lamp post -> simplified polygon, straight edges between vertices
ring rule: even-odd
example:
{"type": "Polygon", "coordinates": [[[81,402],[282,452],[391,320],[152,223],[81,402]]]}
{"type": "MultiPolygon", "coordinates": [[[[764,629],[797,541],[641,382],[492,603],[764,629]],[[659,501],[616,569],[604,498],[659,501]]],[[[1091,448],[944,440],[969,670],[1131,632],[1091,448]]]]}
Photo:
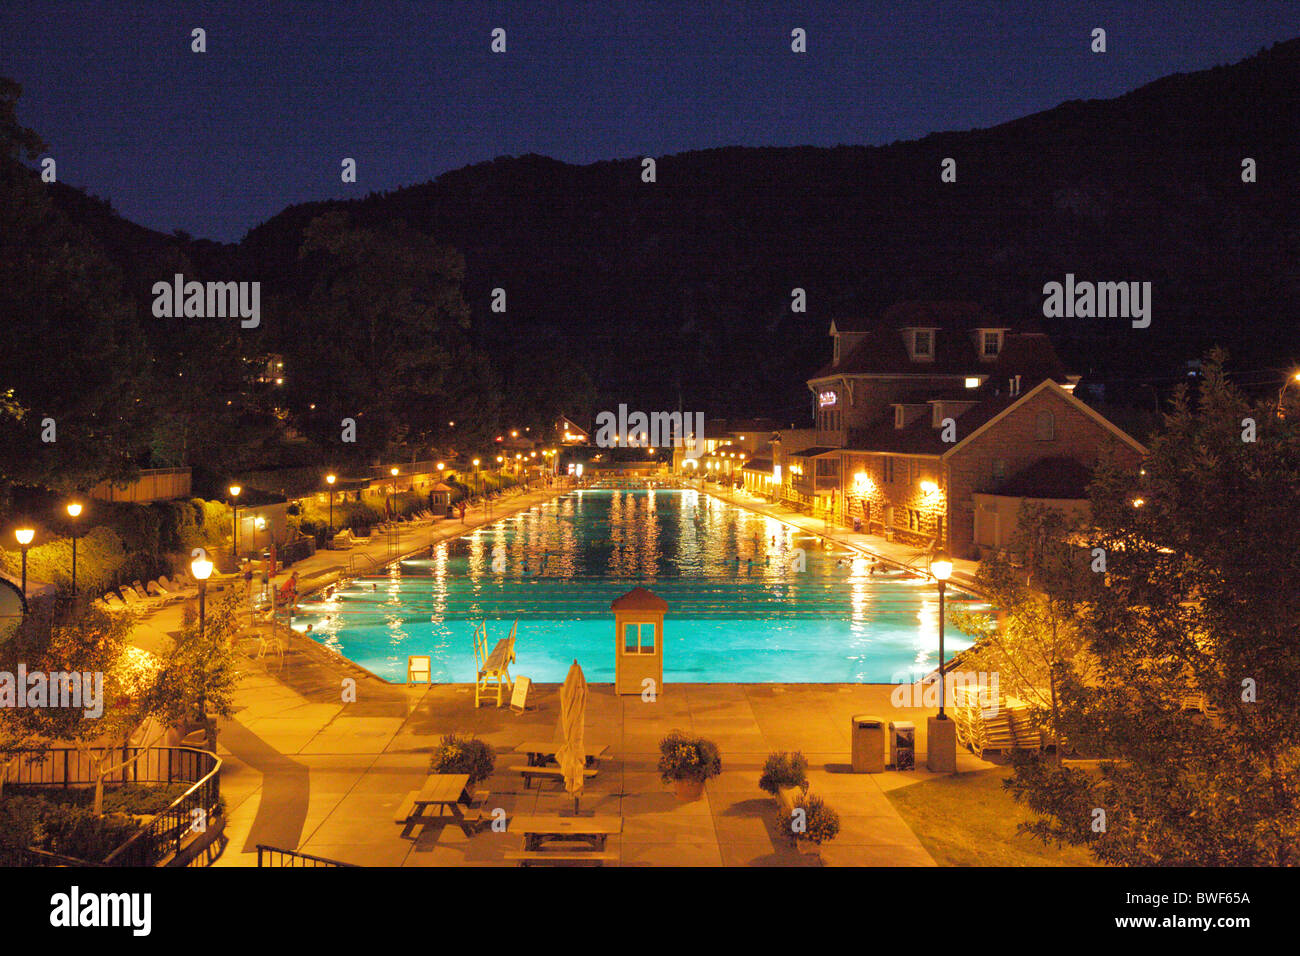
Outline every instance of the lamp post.
{"type": "Polygon", "coordinates": [[[21,548],[21,587],[24,602],[26,598],[27,576],[27,550],[34,537],[34,528],[20,528],[15,530],[15,536],[21,548]]]}
{"type": "Polygon", "coordinates": [[[939,598],[939,712],[937,717],[928,719],[927,767],[934,772],[954,772],[956,768],[956,752],[955,725],[945,714],[944,656],[945,600],[946,581],[950,578],[952,571],[952,560],[942,548],[932,556],[929,567],[931,575],[937,583],[939,598]]]}
{"type": "Polygon", "coordinates": [[[395,517],[394,499],[397,492],[397,483],[396,479],[399,472],[398,467],[391,467],[390,472],[393,479],[392,484],[392,489],[389,500],[389,508],[390,516],[395,517]]]}
{"type": "Polygon", "coordinates": [[[1279,392],[1277,404],[1277,415],[1281,418],[1284,414],[1284,396],[1288,388],[1293,382],[1300,384],[1300,370],[1298,370],[1288,375],[1279,392]]]}
{"type": "MultiPolygon", "coordinates": [[[[72,592],[75,601],[77,593],[76,573],[77,569],[77,537],[75,523],[72,528],[72,567],[71,572],[72,592]]],[[[66,509],[69,516],[74,520],[79,517],[83,509],[83,505],[75,501],[67,504],[66,509]]]]}
{"type": "MultiPolygon", "coordinates": [[[[205,635],[205,601],[207,581],[213,571],[213,563],[200,552],[200,556],[195,558],[191,564],[191,572],[193,576],[199,583],[199,642],[202,649],[205,635]]],[[[212,730],[208,725],[208,720],[206,712],[206,701],[204,693],[201,689],[198,704],[198,716],[204,726],[206,739],[210,750],[214,743],[212,730]]]]}
{"type": "Polygon", "coordinates": [[[334,485],[336,481],[336,476],[332,473],[326,476],[326,481],[329,487],[329,533],[333,535],[333,525],[332,514],[334,495],[334,485]]]}
{"type": "Polygon", "coordinates": [[[239,495],[242,490],[241,486],[237,484],[232,484],[228,489],[232,499],[232,521],[233,525],[232,544],[232,548],[236,562],[238,559],[238,521],[237,500],[239,495]]]}

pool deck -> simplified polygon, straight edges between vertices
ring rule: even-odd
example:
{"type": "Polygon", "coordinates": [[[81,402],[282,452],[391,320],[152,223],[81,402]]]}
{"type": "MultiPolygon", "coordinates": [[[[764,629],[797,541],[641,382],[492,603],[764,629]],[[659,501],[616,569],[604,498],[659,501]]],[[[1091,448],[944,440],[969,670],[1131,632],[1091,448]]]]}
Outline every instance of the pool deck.
{"type": "MultiPolygon", "coordinates": [[[[586,725],[587,740],[609,744],[612,754],[582,797],[582,811],[622,816],[623,833],[609,841],[620,865],[934,866],[934,862],[885,796],[889,790],[932,778],[924,768],[927,710],[892,706],[893,685],[841,684],[668,684],[655,702],[614,695],[612,684],[591,684],[586,725]],[[841,833],[815,856],[798,853],[776,821],[776,802],[756,786],[764,760],[775,750],[801,750],[809,760],[811,784],[841,816],[841,833]],[[862,714],[916,722],[917,771],[868,774],[850,773],[850,717],[862,714]],[[707,784],[701,801],[680,804],[656,773],[659,739],[675,728],[715,739],[722,753],[723,773],[707,784]]],[[[558,718],[558,685],[534,684],[523,716],[489,705],[474,709],[471,684],[401,687],[370,676],[309,639],[296,639],[285,655],[245,661],[232,718],[221,721],[222,791],[227,803],[226,847],[216,866],[255,866],[258,842],[366,866],[506,865],[505,853],[522,848],[522,835],[486,829],[468,838],[456,827],[427,827],[403,839],[392,817],[403,796],[424,783],[431,749],[446,732],[478,735],[499,751],[486,808],[508,814],[568,812],[573,800],[554,784],[528,790],[509,768],[525,761],[511,750],[524,740],[553,738],[558,718]],[[341,689],[346,678],[356,679],[356,701],[344,704],[341,689]]],[[[564,490],[546,489],[497,501],[491,509],[404,532],[398,554],[407,554],[548,500],[564,490]]],[[[824,526],[819,521],[748,496],[717,495],[724,500],[902,564],[915,559],[916,549],[824,526]]],[[[293,566],[303,580],[346,569],[349,555],[363,553],[380,565],[397,556],[384,543],[343,552],[323,551],[293,566]]],[[[163,649],[180,627],[181,607],[175,604],[144,617],[136,630],[137,644],[163,649]]],[[[984,769],[992,765],[960,752],[959,771],[984,769]]],[[[527,662],[527,634],[520,638],[519,656],[527,662]]]]}
{"type": "MultiPolygon", "coordinates": [[[[581,800],[582,811],[622,817],[623,833],[609,841],[620,865],[698,866],[927,866],[935,863],[886,797],[886,791],[930,778],[920,753],[914,772],[850,773],[850,717],[859,714],[916,721],[918,750],[924,750],[926,710],[893,708],[888,685],[669,684],[655,702],[615,695],[611,684],[591,684],[585,738],[612,748],[581,800]],[[776,802],[756,786],[764,760],[771,751],[798,749],[809,759],[811,787],[841,814],[841,833],[815,857],[798,853],[778,826],[776,802]],[[678,728],[713,739],[721,749],[723,769],[698,802],[680,804],[656,773],[659,739],[678,728]]],[[[228,809],[226,849],[215,865],[256,865],[256,844],[263,843],[365,866],[508,865],[504,854],[522,848],[521,834],[484,829],[468,838],[455,826],[425,828],[403,838],[393,816],[404,795],[425,782],[431,748],[448,732],[477,735],[499,753],[485,808],[515,814],[569,812],[573,801],[556,783],[526,790],[512,767],[526,762],[512,748],[528,739],[553,739],[558,719],[558,685],[533,685],[525,715],[487,704],[475,710],[471,685],[396,686],[371,678],[358,681],[355,703],[341,703],[338,660],[309,641],[300,641],[268,670],[252,664],[240,687],[236,714],[221,724],[222,790],[228,809]]],[[[986,769],[990,765],[964,753],[958,756],[960,770],[986,769]]]]}

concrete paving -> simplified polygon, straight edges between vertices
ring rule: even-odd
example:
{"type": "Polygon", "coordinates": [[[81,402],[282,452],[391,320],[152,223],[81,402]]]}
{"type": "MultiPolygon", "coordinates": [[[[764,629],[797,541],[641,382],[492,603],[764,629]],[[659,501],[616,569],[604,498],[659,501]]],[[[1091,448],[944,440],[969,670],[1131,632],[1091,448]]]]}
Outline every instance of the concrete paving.
{"type": "MultiPolygon", "coordinates": [[[[850,717],[864,713],[916,722],[920,751],[924,751],[926,710],[892,708],[889,685],[670,684],[655,702],[615,695],[611,684],[589,684],[586,739],[609,744],[612,752],[581,798],[581,811],[622,816],[623,832],[608,843],[620,865],[933,865],[933,861],[885,796],[888,789],[931,778],[926,770],[855,775],[850,769],[850,717]],[[756,785],[768,752],[801,749],[811,764],[810,785],[841,815],[841,833],[815,857],[799,853],[779,826],[776,803],[756,785]],[[656,773],[659,739],[675,728],[712,738],[722,751],[723,773],[707,784],[701,801],[681,804],[656,773]]],[[[304,639],[266,671],[250,671],[239,689],[239,711],[221,727],[222,789],[228,804],[227,849],[216,865],[254,865],[258,842],[368,866],[505,865],[505,853],[522,848],[522,835],[485,829],[468,838],[455,826],[429,826],[403,839],[392,817],[405,794],[423,785],[431,749],[445,732],[471,734],[490,743],[499,753],[485,808],[506,814],[569,812],[573,801],[556,783],[525,790],[521,776],[509,769],[526,761],[513,748],[527,739],[553,738],[558,718],[558,685],[533,685],[525,715],[489,705],[474,709],[471,685],[395,686],[376,680],[358,686],[355,704],[339,700],[344,671],[330,672],[330,653],[304,639]]],[[[963,754],[962,771],[990,766],[963,754]]]]}
{"type": "MultiPolygon", "coordinates": [[[[581,798],[582,812],[622,816],[624,830],[607,845],[625,866],[927,866],[935,863],[885,796],[890,789],[931,778],[924,765],[926,709],[892,707],[892,685],[734,684],[669,684],[654,702],[615,695],[611,683],[589,687],[586,739],[609,744],[612,752],[581,798]],[[841,815],[841,833],[812,856],[795,850],[778,816],[777,804],[756,785],[766,756],[776,750],[801,750],[809,761],[811,786],[841,815]],[[917,724],[917,771],[855,774],[850,771],[850,718],[858,713],[917,724]],[[658,741],[674,728],[713,738],[722,752],[723,773],[707,784],[701,800],[682,804],[657,774],[658,741]]],[[[558,720],[558,685],[533,685],[525,715],[487,704],[475,710],[471,684],[400,687],[368,674],[308,638],[295,637],[284,652],[245,662],[233,717],[221,722],[222,792],[227,804],[226,847],[216,866],[255,865],[258,843],[368,866],[506,865],[505,853],[522,848],[522,835],[485,828],[469,837],[453,826],[425,826],[404,837],[392,818],[405,794],[421,786],[428,772],[429,753],[444,733],[472,734],[492,744],[498,754],[485,809],[514,814],[570,812],[573,799],[554,783],[528,789],[510,768],[526,761],[512,749],[524,740],[554,737],[558,720]],[[355,681],[355,701],[343,702],[346,681],[355,681]]],[[[463,523],[447,520],[402,535],[402,555],[549,499],[559,491],[544,490],[496,502],[490,513],[475,508],[463,523]]],[[[322,552],[293,566],[306,581],[346,568],[353,552],[379,564],[398,556],[385,542],[346,552],[322,552]]],[[[181,610],[177,605],[153,613],[141,623],[141,644],[163,645],[179,627],[181,610]]],[[[820,535],[821,522],[754,499],[735,503],[773,516],[820,535]]],[[[829,536],[843,545],[881,554],[852,533],[833,530],[829,536]]],[[[991,765],[962,753],[958,769],[975,771],[991,765]]],[[[520,635],[518,657],[527,661],[527,630],[520,635]]]]}

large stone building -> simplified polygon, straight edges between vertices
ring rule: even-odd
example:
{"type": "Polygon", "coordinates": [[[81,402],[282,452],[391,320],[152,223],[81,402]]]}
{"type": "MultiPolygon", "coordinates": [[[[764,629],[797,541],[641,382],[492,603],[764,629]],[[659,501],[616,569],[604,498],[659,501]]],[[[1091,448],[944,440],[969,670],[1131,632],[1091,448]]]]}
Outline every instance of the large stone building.
{"type": "Polygon", "coordinates": [[[1045,334],[1017,331],[973,304],[911,301],[890,307],[874,325],[836,320],[832,325],[833,360],[807,381],[816,406],[816,443],[806,448],[774,455],[774,467],[780,467],[782,498],[796,506],[849,526],[926,546],[944,546],[957,556],[976,557],[982,548],[1006,546],[1019,507],[1002,499],[1053,500],[1066,507],[1079,507],[1086,476],[1104,458],[1135,469],[1145,448],[1072,394],[1078,376],[1068,375],[1045,334]],[[1065,488],[1070,498],[1055,498],[1065,488]]]}

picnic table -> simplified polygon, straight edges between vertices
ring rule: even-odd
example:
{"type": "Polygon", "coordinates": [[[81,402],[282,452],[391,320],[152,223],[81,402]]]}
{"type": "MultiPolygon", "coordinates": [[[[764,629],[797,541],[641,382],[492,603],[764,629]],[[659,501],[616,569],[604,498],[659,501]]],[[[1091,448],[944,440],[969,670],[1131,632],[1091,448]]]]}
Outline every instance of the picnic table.
{"type": "Polygon", "coordinates": [[[415,824],[421,824],[445,818],[458,825],[467,836],[471,836],[479,821],[478,814],[467,815],[465,810],[473,800],[468,790],[469,775],[433,773],[429,775],[422,789],[408,794],[398,811],[395,822],[404,824],[404,830],[415,824]],[[425,816],[428,807],[437,807],[437,813],[431,817],[425,816]]]}
{"type": "MultiPolygon", "coordinates": [[[[594,816],[590,817],[549,815],[521,815],[510,819],[510,830],[523,834],[525,852],[540,852],[547,843],[553,848],[558,844],[573,843],[580,848],[589,848],[596,851],[604,851],[608,835],[622,833],[622,818],[617,816],[594,816]]],[[[568,852],[566,848],[556,852],[568,852]]]]}
{"type": "MultiPolygon", "coordinates": [[[[515,749],[515,753],[522,753],[527,755],[528,766],[543,766],[549,762],[554,761],[557,750],[564,745],[560,741],[528,741],[518,745],[515,749]]],[[[605,744],[588,744],[587,749],[586,762],[588,766],[597,766],[600,760],[608,756],[611,748],[605,744]]]]}

